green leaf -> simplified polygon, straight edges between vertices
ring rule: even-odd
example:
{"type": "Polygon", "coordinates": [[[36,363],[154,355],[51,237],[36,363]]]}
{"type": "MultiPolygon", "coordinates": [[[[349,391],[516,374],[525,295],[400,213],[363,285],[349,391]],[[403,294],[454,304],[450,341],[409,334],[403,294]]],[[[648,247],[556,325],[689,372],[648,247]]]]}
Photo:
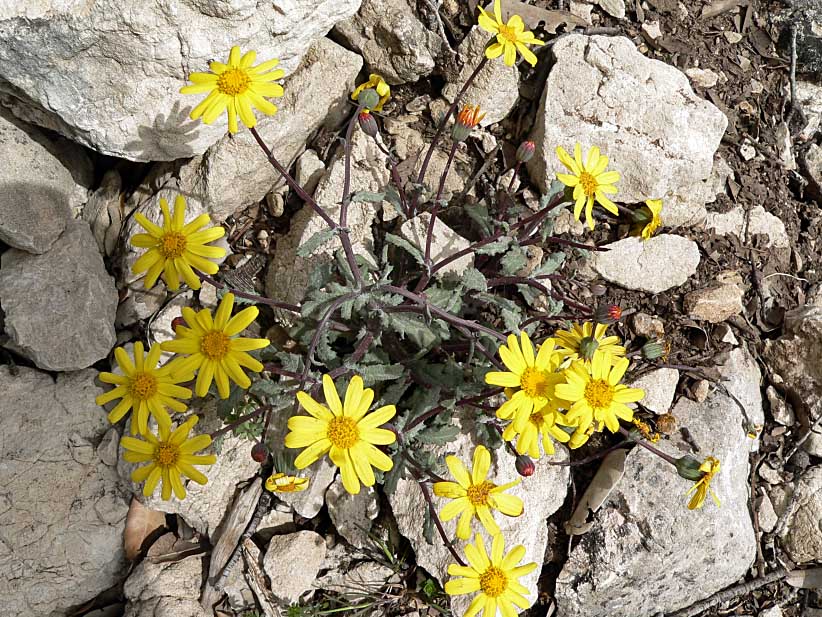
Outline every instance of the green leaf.
{"type": "Polygon", "coordinates": [[[409,313],[388,313],[386,326],[398,333],[402,339],[407,338],[419,347],[425,349],[429,348],[438,342],[439,338],[425,322],[422,316],[409,313]]]}
{"type": "Polygon", "coordinates": [[[551,254],[545,258],[540,266],[536,268],[531,276],[535,276],[552,274],[561,267],[564,262],[566,257],[565,253],[560,251],[551,254]]]}
{"type": "Polygon", "coordinates": [[[485,292],[487,291],[487,281],[485,276],[477,269],[472,267],[465,270],[462,275],[462,283],[466,290],[485,292]]]}
{"type": "Polygon", "coordinates": [[[514,245],[500,260],[501,271],[504,276],[515,276],[527,266],[527,255],[524,249],[518,245],[514,245]]]}
{"type": "Polygon", "coordinates": [[[385,240],[391,244],[401,248],[413,256],[419,264],[424,264],[425,262],[423,252],[418,247],[407,240],[406,239],[391,233],[386,233],[385,240]]]}
{"type": "Polygon", "coordinates": [[[403,376],[405,372],[405,368],[401,365],[397,364],[374,364],[372,365],[359,365],[352,367],[356,373],[360,374],[365,382],[369,383],[396,380],[403,376]]]}
{"type": "Polygon", "coordinates": [[[491,235],[493,232],[492,223],[487,206],[484,200],[473,205],[465,207],[464,210],[468,217],[477,224],[477,225],[485,236],[491,235]]]}
{"type": "Polygon", "coordinates": [[[510,247],[512,241],[510,237],[504,236],[497,240],[474,250],[476,254],[493,255],[502,253],[510,247]]]}
{"type": "Polygon", "coordinates": [[[306,257],[310,255],[319,248],[331,240],[337,233],[336,229],[325,228],[315,233],[307,240],[300,245],[297,250],[297,256],[302,257],[306,257]]]}
{"type": "Polygon", "coordinates": [[[390,495],[395,492],[399,481],[403,476],[405,472],[407,464],[405,458],[401,456],[393,456],[394,463],[392,469],[385,473],[383,486],[386,494],[390,495]]]}
{"type": "Polygon", "coordinates": [[[358,191],[352,194],[351,198],[351,202],[379,203],[385,200],[386,194],[381,192],[358,191]]]}
{"type": "Polygon", "coordinates": [[[447,424],[437,427],[430,427],[422,431],[417,435],[416,440],[418,442],[431,445],[438,445],[442,446],[447,445],[455,440],[460,431],[458,426],[451,424],[447,424]]]}

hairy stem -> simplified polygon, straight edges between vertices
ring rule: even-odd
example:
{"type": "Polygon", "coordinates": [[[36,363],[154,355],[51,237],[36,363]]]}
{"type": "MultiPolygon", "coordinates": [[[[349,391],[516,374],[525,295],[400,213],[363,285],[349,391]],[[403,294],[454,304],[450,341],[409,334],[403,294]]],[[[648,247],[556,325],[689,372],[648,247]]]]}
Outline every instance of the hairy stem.
{"type": "MultiPolygon", "coordinates": [[[[344,148],[344,177],[343,192],[340,211],[340,221],[339,225],[342,230],[347,230],[347,215],[351,197],[350,189],[351,181],[351,141],[355,124],[362,109],[362,105],[358,105],[357,109],[350,119],[346,132],[344,148]]],[[[342,243],[346,258],[354,277],[358,287],[362,287],[363,283],[362,276],[356,261],[350,241],[342,243]]]]}
{"type": "Polygon", "coordinates": [[[375,138],[374,140],[380,150],[385,154],[388,159],[392,181],[396,187],[400,201],[402,210],[406,217],[410,217],[410,213],[401,178],[398,171],[396,161],[390,152],[380,141],[375,138]]]}
{"type": "Polygon", "coordinates": [[[277,301],[258,295],[238,290],[231,287],[225,283],[219,281],[199,271],[195,270],[201,280],[208,283],[218,289],[225,289],[237,297],[248,299],[260,304],[263,304],[295,313],[300,315],[300,307],[297,305],[277,301]]]}
{"type": "Polygon", "coordinates": [[[431,250],[436,220],[441,207],[440,202],[446,180],[448,174],[458,147],[460,142],[454,142],[451,148],[445,167],[441,176],[433,207],[431,209],[429,221],[427,229],[426,238],[424,262],[426,267],[430,268],[431,262],[431,250]]]}
{"type": "Polygon", "coordinates": [[[662,459],[676,467],[677,464],[676,459],[660,450],[644,440],[639,439],[624,427],[620,426],[619,432],[630,440],[656,455],[662,459]]]}
{"type": "Polygon", "coordinates": [[[414,477],[418,484],[425,500],[428,506],[431,517],[446,547],[460,566],[465,566],[466,564],[455,550],[444,529],[432,501],[431,495],[429,490],[417,471],[413,470],[414,477]]]}
{"type": "Polygon", "coordinates": [[[254,411],[239,418],[231,423],[224,426],[220,429],[211,433],[210,435],[213,440],[222,435],[257,417],[261,414],[271,409],[270,406],[261,406],[254,411]]]}

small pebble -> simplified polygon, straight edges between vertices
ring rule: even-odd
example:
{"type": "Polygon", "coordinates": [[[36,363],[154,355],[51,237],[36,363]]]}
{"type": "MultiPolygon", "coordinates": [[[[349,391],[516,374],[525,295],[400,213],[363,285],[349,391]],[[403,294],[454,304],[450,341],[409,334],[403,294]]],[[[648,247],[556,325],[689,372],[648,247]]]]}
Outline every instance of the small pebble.
{"type": "Polygon", "coordinates": [[[740,33],[730,31],[726,31],[722,34],[730,44],[735,44],[741,41],[743,37],[740,33]]]}

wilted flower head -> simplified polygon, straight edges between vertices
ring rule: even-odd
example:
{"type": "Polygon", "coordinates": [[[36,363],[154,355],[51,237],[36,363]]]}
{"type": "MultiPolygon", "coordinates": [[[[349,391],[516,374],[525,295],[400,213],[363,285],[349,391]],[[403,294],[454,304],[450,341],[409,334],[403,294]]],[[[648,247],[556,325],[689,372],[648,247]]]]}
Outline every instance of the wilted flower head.
{"type": "Polygon", "coordinates": [[[699,478],[686,494],[694,493],[688,505],[688,509],[692,510],[701,508],[709,491],[718,508],[720,505],[720,500],[710,487],[710,484],[713,478],[720,470],[720,461],[716,458],[712,456],[708,456],[698,469],[700,474],[699,478]]]}
{"type": "Polygon", "coordinates": [[[634,215],[638,223],[634,226],[633,233],[640,236],[644,240],[650,239],[657,229],[662,226],[661,213],[663,205],[663,201],[658,199],[650,199],[645,201],[645,206],[641,207],[634,215]]]}
{"type": "Polygon", "coordinates": [[[265,485],[266,489],[272,492],[288,493],[295,492],[300,492],[306,490],[309,484],[309,478],[288,475],[280,472],[272,475],[267,479],[265,485]]]}

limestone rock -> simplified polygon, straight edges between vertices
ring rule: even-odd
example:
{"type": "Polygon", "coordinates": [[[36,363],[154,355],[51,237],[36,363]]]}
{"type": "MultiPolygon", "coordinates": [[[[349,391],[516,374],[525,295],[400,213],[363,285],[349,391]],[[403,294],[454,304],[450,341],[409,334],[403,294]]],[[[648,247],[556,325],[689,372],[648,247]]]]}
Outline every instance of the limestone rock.
{"type": "Polygon", "coordinates": [[[118,298],[113,279],[107,272],[93,236],[87,224],[81,221],[69,221],[65,230],[48,251],[40,255],[33,255],[14,249],[6,251],[0,258],[0,298],[5,316],[5,329],[18,351],[29,358],[40,368],[58,371],[76,370],[90,366],[107,355],[115,343],[114,321],[118,298]]]}
{"type": "MultiPolygon", "coordinates": [[[[178,94],[189,73],[206,71],[210,60],[224,61],[232,44],[239,44],[243,50],[256,50],[260,61],[279,57],[287,82],[313,41],[325,35],[337,22],[351,16],[359,6],[358,0],[293,0],[289,2],[220,2],[132,3],[125,0],[104,0],[91,3],[66,3],[59,0],[38,0],[31,2],[6,4],[0,15],[0,77],[9,84],[4,89],[20,101],[13,111],[105,154],[140,161],[166,161],[201,154],[227,132],[224,117],[210,126],[188,119],[188,112],[204,97],[178,94]],[[43,53],[60,61],[43,62],[43,53]]],[[[300,99],[312,104],[303,92],[300,99]]]]}
{"type": "MultiPolygon", "coordinates": [[[[548,539],[547,518],[561,507],[566,495],[568,479],[568,467],[547,465],[536,462],[536,472],[506,493],[518,496],[524,501],[524,513],[519,517],[508,517],[497,513],[494,517],[506,539],[506,551],[516,544],[523,544],[527,551],[521,563],[543,563],[548,539]]],[[[427,506],[416,481],[410,478],[403,478],[389,499],[400,533],[409,540],[415,553],[417,563],[442,583],[448,580],[447,568],[455,560],[436,533],[432,545],[426,541],[424,533],[424,516],[427,506]]],[[[436,449],[439,455],[454,454],[466,463],[469,468],[475,444],[471,436],[471,419],[463,419],[461,433],[446,449],[436,449]]],[[[515,458],[502,448],[494,453],[495,460],[489,473],[489,480],[502,485],[520,478],[515,469],[515,458]]],[[[518,580],[531,592],[527,597],[531,603],[536,602],[536,585],[539,572],[539,568],[518,580]]],[[[451,598],[451,607],[454,614],[462,614],[470,601],[470,597],[455,596],[451,598]]],[[[457,518],[443,524],[449,538],[455,538],[457,518]]],[[[557,444],[557,453],[551,460],[563,461],[568,459],[567,450],[557,444]]],[[[447,500],[434,497],[434,503],[439,512],[447,500]]],[[[465,542],[457,541],[457,551],[462,553],[465,542]]],[[[479,530],[479,524],[474,520],[474,531],[479,530]]]]}
{"type": "Polygon", "coordinates": [[[331,519],[338,533],[354,546],[358,548],[364,547],[369,541],[369,533],[372,522],[379,514],[379,505],[373,487],[365,487],[356,495],[349,494],[344,488],[339,475],[326,492],[326,501],[331,519]]]}
{"type": "Polygon", "coordinates": [[[295,179],[306,192],[313,195],[315,188],[325,172],[325,166],[324,162],[320,160],[317,154],[314,150],[308,149],[297,159],[296,168],[295,179]]]}
{"type": "Polygon", "coordinates": [[[809,192],[819,201],[822,196],[822,147],[813,142],[805,152],[803,161],[805,171],[809,181],[809,192]]]}
{"type": "Polygon", "coordinates": [[[796,487],[797,496],[793,511],[789,516],[783,539],[787,551],[792,560],[800,564],[815,561],[822,559],[822,532],[819,526],[819,522],[822,517],[822,466],[816,466],[809,469],[801,477],[796,487]]]}
{"type": "Polygon", "coordinates": [[[640,388],[645,391],[645,396],[641,402],[643,406],[660,415],[668,413],[671,407],[679,380],[679,371],[671,368],[659,368],[643,375],[631,383],[631,387],[640,388]]]}
{"type": "Polygon", "coordinates": [[[104,175],[99,188],[91,195],[82,210],[82,219],[89,223],[101,254],[109,256],[113,255],[118,242],[123,217],[122,204],[122,179],[115,168],[107,171],[104,175]]]}
{"type": "Polygon", "coordinates": [[[648,338],[662,338],[665,333],[663,321],[657,317],[654,317],[646,313],[639,312],[633,315],[632,322],[633,329],[636,334],[648,338]]]}
{"type": "Polygon", "coordinates": [[[346,46],[360,53],[364,59],[369,72],[378,73],[391,85],[417,81],[433,71],[443,43],[437,34],[426,28],[415,15],[415,4],[406,0],[364,0],[354,16],[337,24],[333,30],[346,46]]]}
{"type": "MultiPolygon", "coordinates": [[[[516,66],[509,67],[501,61],[488,61],[461,99],[461,105],[479,105],[486,115],[479,126],[486,126],[499,122],[507,116],[516,104],[519,94],[519,71],[516,66]]],[[[464,63],[460,71],[447,75],[447,82],[441,93],[450,104],[482,59],[490,36],[487,32],[475,26],[462,42],[457,50],[464,63]]]]}
{"type": "MultiPolygon", "coordinates": [[[[711,485],[721,499],[722,507],[718,509],[709,497],[701,510],[688,510],[685,493],[692,483],[680,478],[670,465],[643,449],[635,448],[625,462],[625,474],[595,517],[595,525],[572,551],[557,580],[556,593],[560,617],[632,617],[672,612],[706,597],[738,581],[753,563],[756,552],[756,541],[748,509],[749,454],[759,443],[747,437],[743,425],[745,418],[736,403],[718,389],[703,404],[681,398],[673,412],[681,426],[686,426],[700,449],[699,458],[714,454],[721,462],[721,468],[711,485]]],[[[757,364],[746,350],[739,348],[732,351],[721,370],[726,387],[741,401],[751,422],[763,423],[757,364]]],[[[689,452],[689,445],[676,434],[663,448],[675,457],[689,452]]]]}
{"type": "Polygon", "coordinates": [[[775,529],[778,519],[772,503],[769,497],[765,491],[762,491],[762,494],[757,501],[757,509],[759,525],[761,530],[766,533],[770,533],[775,529]]]}
{"type": "Polygon", "coordinates": [[[731,234],[735,235],[746,245],[751,245],[753,236],[757,234],[766,235],[768,239],[765,246],[783,249],[790,248],[790,241],[783,222],[777,217],[765,211],[764,206],[758,205],[750,209],[747,213],[742,206],[737,206],[726,213],[708,213],[706,221],[706,228],[721,236],[731,234]]]}
{"type": "Polygon", "coordinates": [[[109,428],[105,414],[93,401],[103,391],[95,384],[96,370],[86,370],[58,375],[56,382],[51,376],[31,368],[0,366],[0,458],[0,535],[3,539],[3,548],[0,552],[0,593],[4,596],[4,614],[44,617],[65,613],[71,607],[87,601],[117,582],[126,567],[122,544],[122,536],[129,502],[115,470],[99,458],[96,449],[109,428]]]}
{"type": "Polygon", "coordinates": [[[742,279],[738,273],[730,271],[721,273],[716,276],[716,282],[708,287],[701,289],[686,294],[683,305],[685,310],[689,316],[695,319],[707,321],[711,323],[719,323],[742,312],[743,306],[742,302],[744,294],[742,279]]]}
{"type": "Polygon", "coordinates": [[[319,571],[326,553],[326,544],[322,536],[312,531],[305,530],[291,534],[273,537],[266,551],[262,567],[270,580],[271,588],[275,596],[289,603],[296,602],[304,592],[311,589],[319,571]]]}
{"type": "Polygon", "coordinates": [[[212,611],[206,612],[199,602],[200,590],[203,580],[203,557],[191,556],[178,561],[156,563],[146,560],[138,564],[125,583],[123,592],[128,602],[126,606],[125,617],[207,617],[212,611]]]}
{"type": "MultiPolygon", "coordinates": [[[[432,261],[436,263],[468,247],[470,243],[437,218],[434,224],[430,254],[432,261]]],[[[430,221],[430,213],[424,212],[404,222],[400,229],[400,235],[417,247],[424,254],[427,241],[427,232],[430,221]]],[[[451,272],[459,276],[473,264],[473,256],[469,254],[461,257],[447,265],[436,273],[441,276],[451,272]]]]}
{"type": "Polygon", "coordinates": [[[532,138],[538,150],[528,165],[531,178],[545,191],[557,172],[565,171],[555,153],[555,147],[562,146],[570,152],[576,142],[581,142],[584,151],[596,144],[610,160],[609,168],[619,170],[622,175],[615,200],[626,203],[639,202],[649,198],[661,198],[671,207],[680,202],[692,203],[703,182],[711,173],[713,158],[727,124],[727,119],[716,107],[694,94],[686,76],[673,66],[643,56],[629,39],[620,37],[569,35],[552,46],[556,61],[546,82],[532,138]]]}
{"type": "Polygon", "coordinates": [[[605,246],[608,252],[597,252],[592,256],[591,265],[598,274],[608,281],[629,289],[646,291],[652,293],[659,293],[683,284],[696,272],[700,259],[700,254],[697,244],[691,240],[673,234],[661,234],[644,241],[636,237],[629,237],[605,246]]]}
{"type": "MultiPolygon", "coordinates": [[[[291,220],[289,232],[277,242],[275,253],[266,277],[266,292],[268,296],[284,302],[297,303],[302,302],[309,277],[314,268],[333,259],[333,252],[342,247],[339,238],[335,236],[306,257],[296,255],[297,248],[310,239],[314,234],[327,228],[327,223],[306,204],[291,220]]],[[[351,192],[365,191],[377,192],[389,183],[389,171],[376,163],[382,156],[376,142],[361,131],[357,130],[353,134],[351,148],[351,192]]],[[[377,215],[375,204],[364,202],[353,202],[349,205],[347,222],[354,253],[372,261],[373,236],[371,226],[377,215]]],[[[341,146],[316,190],[315,199],[333,220],[339,222],[341,203],[344,181],[344,158],[341,146]]]]}
{"type": "Polygon", "coordinates": [[[709,69],[692,68],[685,70],[685,72],[695,86],[707,89],[716,86],[719,80],[719,75],[715,72],[709,69]]]}
{"type": "Polygon", "coordinates": [[[0,182],[4,188],[0,195],[0,240],[13,247],[32,253],[42,253],[49,249],[64,230],[74,208],[85,202],[93,177],[91,162],[81,148],[60,138],[52,140],[34,127],[28,126],[13,117],[6,111],[0,109],[0,182]]]}
{"type": "MultiPolygon", "coordinates": [[[[797,102],[801,107],[807,122],[805,127],[800,134],[799,140],[803,142],[809,140],[822,125],[822,86],[813,81],[798,79],[796,85],[797,102]]],[[[809,151],[813,149],[812,145],[809,151]]]]}
{"type": "Polygon", "coordinates": [[[626,11],[625,0],[598,0],[597,2],[604,11],[610,15],[619,19],[625,18],[626,11]]]}

